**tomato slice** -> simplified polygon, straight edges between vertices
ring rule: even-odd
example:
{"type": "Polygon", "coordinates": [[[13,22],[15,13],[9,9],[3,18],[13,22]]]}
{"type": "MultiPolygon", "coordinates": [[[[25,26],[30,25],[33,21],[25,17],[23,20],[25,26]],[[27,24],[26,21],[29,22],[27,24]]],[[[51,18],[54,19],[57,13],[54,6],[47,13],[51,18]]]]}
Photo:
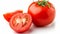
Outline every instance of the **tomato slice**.
{"type": "Polygon", "coordinates": [[[3,14],[4,18],[9,22],[12,16],[17,13],[23,13],[23,11],[21,10],[17,10],[14,12],[3,14]]]}
{"type": "Polygon", "coordinates": [[[24,13],[18,13],[13,16],[12,17],[9,24],[10,24],[10,26],[14,31],[19,32],[23,32],[27,31],[30,27],[32,23],[32,20],[30,15],[26,13],[22,14],[24,13]]]}

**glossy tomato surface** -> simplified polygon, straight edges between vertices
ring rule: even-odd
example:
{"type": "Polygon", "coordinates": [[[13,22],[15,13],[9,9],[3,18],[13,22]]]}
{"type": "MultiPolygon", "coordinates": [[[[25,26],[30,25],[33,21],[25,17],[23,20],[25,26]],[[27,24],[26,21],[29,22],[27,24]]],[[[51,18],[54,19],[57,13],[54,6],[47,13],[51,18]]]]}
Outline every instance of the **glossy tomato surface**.
{"type": "Polygon", "coordinates": [[[49,2],[48,3],[50,6],[45,5],[47,6],[42,6],[38,5],[38,2],[34,2],[31,4],[30,5],[28,9],[28,13],[32,16],[33,23],[37,26],[45,26],[51,23],[52,23],[53,19],[54,21],[55,15],[55,9],[53,5],[49,2]]]}
{"type": "Polygon", "coordinates": [[[17,13],[23,13],[23,11],[21,10],[16,10],[15,12],[11,12],[9,13],[3,14],[4,18],[9,22],[12,16],[17,13]]]}
{"type": "Polygon", "coordinates": [[[32,19],[30,15],[26,13],[22,14],[24,13],[18,13],[13,16],[12,17],[9,24],[10,24],[10,26],[14,31],[22,33],[20,32],[24,32],[27,31],[30,27],[32,23],[32,19]]]}

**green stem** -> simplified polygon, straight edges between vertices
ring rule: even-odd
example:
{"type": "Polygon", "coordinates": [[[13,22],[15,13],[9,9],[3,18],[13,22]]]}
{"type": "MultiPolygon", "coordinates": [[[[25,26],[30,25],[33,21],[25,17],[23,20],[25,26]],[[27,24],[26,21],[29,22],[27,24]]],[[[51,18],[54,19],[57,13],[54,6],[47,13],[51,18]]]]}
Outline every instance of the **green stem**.
{"type": "Polygon", "coordinates": [[[48,0],[41,0],[43,1],[38,0],[38,5],[40,6],[44,6],[48,5],[49,8],[50,6],[50,4],[48,4],[48,0]]]}

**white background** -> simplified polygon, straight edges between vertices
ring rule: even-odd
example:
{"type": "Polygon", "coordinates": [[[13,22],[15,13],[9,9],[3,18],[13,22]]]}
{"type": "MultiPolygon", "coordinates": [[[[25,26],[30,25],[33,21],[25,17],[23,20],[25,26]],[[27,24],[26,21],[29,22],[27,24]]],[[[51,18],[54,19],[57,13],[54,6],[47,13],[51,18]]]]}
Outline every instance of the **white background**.
{"type": "MultiPolygon", "coordinates": [[[[23,10],[24,12],[27,12],[28,6],[33,2],[33,0],[0,0],[0,34],[20,34],[20,33],[17,33],[15,32],[10,28],[9,23],[4,19],[3,15],[4,13],[11,12],[16,10],[23,10]]],[[[32,26],[31,29],[26,32],[25,32],[21,34],[27,34],[28,33],[28,34],[60,34],[60,5],[59,4],[60,4],[60,0],[49,0],[53,4],[56,10],[56,16],[54,22],[52,24],[46,27],[39,27],[39,28],[36,27],[35,26],[32,26]]],[[[34,0],[35,1],[35,0],[34,0]]]]}

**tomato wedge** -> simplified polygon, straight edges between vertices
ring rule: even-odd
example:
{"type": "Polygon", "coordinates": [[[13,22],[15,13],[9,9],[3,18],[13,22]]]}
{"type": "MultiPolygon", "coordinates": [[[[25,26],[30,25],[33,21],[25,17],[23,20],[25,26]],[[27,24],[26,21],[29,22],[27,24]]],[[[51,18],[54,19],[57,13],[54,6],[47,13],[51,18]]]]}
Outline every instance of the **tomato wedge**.
{"type": "Polygon", "coordinates": [[[32,23],[32,19],[30,15],[26,13],[22,14],[24,13],[18,13],[13,16],[12,17],[9,24],[10,24],[10,26],[14,31],[19,32],[23,32],[27,31],[30,27],[32,23]]]}
{"type": "Polygon", "coordinates": [[[21,10],[17,10],[14,12],[3,14],[4,18],[9,22],[12,16],[17,13],[23,13],[23,11],[21,10]]]}

